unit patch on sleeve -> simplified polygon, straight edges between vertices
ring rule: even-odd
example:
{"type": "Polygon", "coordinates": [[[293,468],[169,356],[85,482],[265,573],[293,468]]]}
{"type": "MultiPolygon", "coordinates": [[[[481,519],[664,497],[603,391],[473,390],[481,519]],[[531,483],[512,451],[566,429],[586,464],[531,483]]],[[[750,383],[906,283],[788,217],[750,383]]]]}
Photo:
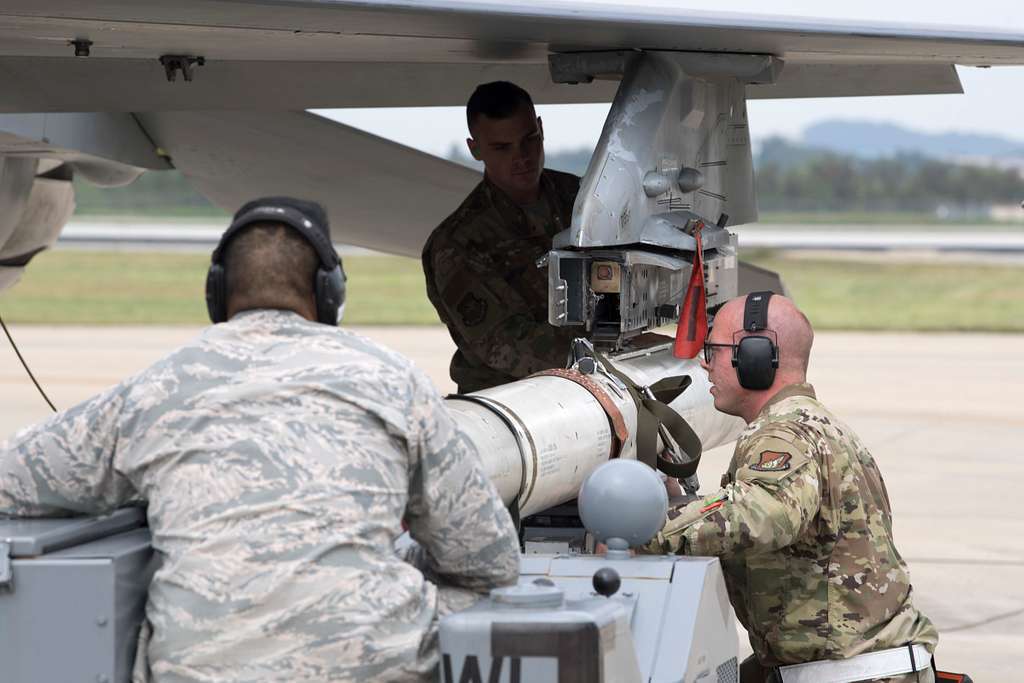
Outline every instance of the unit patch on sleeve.
{"type": "Polygon", "coordinates": [[[789,453],[766,450],[761,452],[759,461],[749,466],[751,470],[763,472],[776,472],[790,469],[790,461],[792,457],[789,453]]]}

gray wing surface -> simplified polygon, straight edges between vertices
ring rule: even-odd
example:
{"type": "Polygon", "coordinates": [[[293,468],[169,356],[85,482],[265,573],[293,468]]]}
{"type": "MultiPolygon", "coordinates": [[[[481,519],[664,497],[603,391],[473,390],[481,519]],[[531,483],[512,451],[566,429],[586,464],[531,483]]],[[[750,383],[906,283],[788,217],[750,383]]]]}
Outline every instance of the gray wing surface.
{"type": "Polygon", "coordinates": [[[771,54],[789,63],[775,86],[750,86],[750,98],[960,92],[950,65],[1024,64],[1024,35],[997,30],[964,30],[938,26],[840,22],[800,17],[772,17],[638,6],[549,3],[536,0],[484,4],[464,2],[257,0],[242,2],[186,0],[172,4],[147,1],[10,0],[0,10],[0,111],[142,111],[226,109],[291,109],[462,104],[472,85],[499,76],[522,82],[541,103],[610,102],[615,83],[602,82],[586,87],[552,84],[547,73],[547,55],[552,52],[634,49],[771,54]],[[157,57],[166,54],[188,54],[207,58],[192,83],[168,83],[157,57]],[[75,57],[68,41],[79,37],[93,41],[89,57],[75,57]]]}
{"type": "Polygon", "coordinates": [[[17,196],[16,209],[0,221],[0,290],[15,281],[31,256],[54,241],[72,204],[68,180],[73,174],[102,185],[124,184],[146,169],[175,166],[214,202],[229,210],[255,194],[288,192],[322,201],[329,207],[339,240],[401,254],[416,255],[430,229],[454,209],[479,175],[364,133],[297,112],[314,108],[462,105],[475,84],[500,78],[520,82],[539,103],[610,102],[619,82],[599,79],[579,85],[552,83],[547,58],[561,52],[643,49],[772,55],[786,63],[774,83],[748,84],[747,99],[961,92],[955,65],[1024,64],[1024,33],[707,12],[674,8],[520,0],[516,2],[468,2],[449,0],[181,0],[173,4],[151,0],[8,0],[0,5],[0,161],[5,167],[0,196],[17,196]],[[171,83],[159,58],[165,54],[205,58],[187,83],[180,72],[171,83]],[[73,40],[89,40],[88,56],[74,56],[73,40]]]}

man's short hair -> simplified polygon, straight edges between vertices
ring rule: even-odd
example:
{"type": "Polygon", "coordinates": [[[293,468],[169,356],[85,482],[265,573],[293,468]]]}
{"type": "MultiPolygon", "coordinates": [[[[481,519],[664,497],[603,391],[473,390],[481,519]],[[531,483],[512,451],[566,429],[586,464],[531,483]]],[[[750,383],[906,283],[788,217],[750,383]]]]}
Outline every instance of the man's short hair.
{"type": "Polygon", "coordinates": [[[510,117],[518,111],[523,105],[533,108],[533,101],[529,94],[522,88],[508,81],[496,81],[479,85],[472,94],[467,104],[467,124],[470,130],[481,115],[491,118],[501,119],[510,117]]]}
{"type": "Polygon", "coordinates": [[[320,265],[320,258],[308,240],[291,227],[273,222],[256,222],[242,228],[226,245],[224,256],[228,309],[238,311],[262,308],[298,310],[304,305],[313,305],[315,274],[320,265]]]}

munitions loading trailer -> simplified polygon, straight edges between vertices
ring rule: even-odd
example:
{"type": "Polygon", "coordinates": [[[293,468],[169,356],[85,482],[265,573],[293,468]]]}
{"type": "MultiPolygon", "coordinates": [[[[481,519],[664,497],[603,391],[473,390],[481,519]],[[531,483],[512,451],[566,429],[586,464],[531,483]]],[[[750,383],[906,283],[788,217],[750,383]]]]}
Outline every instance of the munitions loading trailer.
{"type": "MultiPolygon", "coordinates": [[[[597,469],[581,492],[581,511],[590,532],[610,545],[608,555],[534,554],[523,556],[518,586],[496,590],[473,608],[443,618],[440,631],[441,659],[439,674],[443,683],[737,683],[737,633],[718,559],[665,556],[631,557],[624,547],[659,527],[667,500],[657,474],[637,461],[615,460],[597,469]],[[585,508],[588,495],[600,501],[604,519],[588,518],[585,508]],[[646,530],[635,533],[636,515],[629,508],[648,507],[646,530]],[[604,475],[606,487],[592,495],[585,490],[604,475]]],[[[0,682],[27,683],[78,681],[124,683],[130,680],[139,626],[144,615],[147,588],[158,563],[141,508],[126,508],[105,517],[0,521],[0,682]]]]}
{"type": "Polygon", "coordinates": [[[91,683],[116,683],[130,680],[138,631],[143,616],[148,587],[156,565],[142,508],[123,508],[108,516],[52,519],[0,519],[0,680],[4,683],[53,683],[82,680],[91,683]]]}

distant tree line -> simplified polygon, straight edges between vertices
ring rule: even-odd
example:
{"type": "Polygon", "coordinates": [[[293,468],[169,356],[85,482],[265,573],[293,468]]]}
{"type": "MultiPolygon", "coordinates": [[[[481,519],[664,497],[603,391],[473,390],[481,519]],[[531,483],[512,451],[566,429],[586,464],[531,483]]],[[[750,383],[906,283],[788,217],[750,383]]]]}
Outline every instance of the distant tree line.
{"type": "MultiPolygon", "coordinates": [[[[782,138],[771,138],[763,143],[755,161],[755,185],[759,209],[765,211],[808,212],[935,212],[941,208],[952,214],[977,213],[995,204],[1019,204],[1024,198],[1024,178],[1019,170],[959,164],[911,154],[871,159],[864,159],[792,143],[782,138]]],[[[590,155],[588,149],[548,154],[547,163],[549,167],[580,174],[585,171],[590,155]]]]}
{"type": "MultiPolygon", "coordinates": [[[[757,197],[760,210],[795,212],[934,212],[942,207],[954,214],[982,212],[993,204],[1019,204],[1024,198],[1024,179],[1018,171],[990,167],[961,165],[913,155],[871,159],[863,159],[799,145],[775,137],[765,142],[755,160],[757,197]]],[[[163,216],[170,217],[197,216],[224,217],[225,213],[193,189],[179,171],[148,172],[131,185],[121,188],[103,189],[75,180],[78,214],[163,216]]],[[[547,154],[547,167],[583,175],[593,150],[579,149],[547,154]]],[[[479,168],[459,147],[452,147],[448,159],[479,168]]]]}
{"type": "Polygon", "coordinates": [[[755,181],[759,208],[768,211],[898,211],[931,212],[943,207],[963,212],[996,204],[1020,203],[1024,198],[1024,179],[1019,170],[957,164],[914,155],[904,155],[873,159],[863,159],[824,151],[801,148],[781,139],[772,139],[765,142],[757,159],[755,181]]]}

